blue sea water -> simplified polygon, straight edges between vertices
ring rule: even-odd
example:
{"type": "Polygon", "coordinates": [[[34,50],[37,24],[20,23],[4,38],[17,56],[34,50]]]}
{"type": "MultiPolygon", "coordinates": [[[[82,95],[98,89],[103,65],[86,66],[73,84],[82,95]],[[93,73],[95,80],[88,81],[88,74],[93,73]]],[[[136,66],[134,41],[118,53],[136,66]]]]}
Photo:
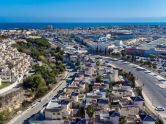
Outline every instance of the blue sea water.
{"type": "Polygon", "coordinates": [[[147,23],[0,23],[0,27],[1,31],[3,29],[12,29],[16,28],[23,29],[42,29],[49,25],[51,25],[55,28],[71,28],[82,27],[80,28],[86,27],[90,27],[105,26],[129,26],[133,25],[134,27],[134,25],[139,26],[137,25],[143,26],[152,25],[156,26],[154,25],[162,25],[166,26],[166,22],[164,22],[158,23],[160,22],[153,23],[149,23],[145,22],[147,23]]]}

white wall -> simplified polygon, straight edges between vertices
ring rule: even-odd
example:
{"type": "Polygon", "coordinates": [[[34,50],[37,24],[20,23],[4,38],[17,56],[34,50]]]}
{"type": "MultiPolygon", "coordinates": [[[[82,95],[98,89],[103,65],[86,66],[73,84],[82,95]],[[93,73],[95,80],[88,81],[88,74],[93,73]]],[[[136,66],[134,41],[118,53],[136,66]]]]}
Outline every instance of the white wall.
{"type": "Polygon", "coordinates": [[[110,117],[110,121],[114,124],[119,124],[119,117],[110,117]]]}
{"type": "Polygon", "coordinates": [[[23,77],[24,76],[20,77],[17,81],[6,87],[0,90],[0,94],[2,94],[8,91],[17,86],[20,81],[22,81],[23,77]]]}
{"type": "Polygon", "coordinates": [[[140,106],[138,107],[142,107],[144,102],[142,101],[137,102],[139,101],[135,102],[134,103],[134,104],[140,106]]]}
{"type": "Polygon", "coordinates": [[[2,94],[8,91],[17,86],[18,82],[16,80],[16,82],[0,90],[0,94],[2,94]]]}
{"type": "Polygon", "coordinates": [[[55,118],[55,120],[58,119],[62,119],[62,112],[55,112],[45,111],[45,117],[46,119],[50,119],[54,120],[55,118]]]}
{"type": "Polygon", "coordinates": [[[147,122],[143,122],[143,124],[155,124],[155,122],[149,122],[145,121],[147,122]]]}

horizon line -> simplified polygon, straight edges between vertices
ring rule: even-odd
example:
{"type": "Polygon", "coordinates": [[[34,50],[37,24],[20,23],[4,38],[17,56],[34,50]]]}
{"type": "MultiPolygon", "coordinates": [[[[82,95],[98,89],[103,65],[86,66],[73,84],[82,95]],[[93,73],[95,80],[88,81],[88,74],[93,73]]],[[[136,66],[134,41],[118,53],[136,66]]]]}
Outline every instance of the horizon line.
{"type": "Polygon", "coordinates": [[[78,22],[71,22],[73,21],[69,22],[51,22],[47,21],[49,22],[45,21],[41,22],[40,21],[28,22],[29,21],[25,22],[19,21],[21,22],[18,21],[14,22],[16,21],[10,22],[1,22],[0,20],[0,23],[166,23],[166,21],[137,21],[139,22],[132,21],[134,22],[130,21],[129,22],[125,21],[119,22],[120,21],[114,22],[97,22],[99,21],[93,22],[80,22],[82,21],[78,22]]]}

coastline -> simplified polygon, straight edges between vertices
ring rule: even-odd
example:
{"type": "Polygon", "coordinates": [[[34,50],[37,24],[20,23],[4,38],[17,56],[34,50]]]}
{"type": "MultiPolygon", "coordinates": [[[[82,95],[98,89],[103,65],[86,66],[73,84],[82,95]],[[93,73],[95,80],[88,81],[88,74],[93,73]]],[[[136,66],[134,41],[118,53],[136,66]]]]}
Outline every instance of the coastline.
{"type": "Polygon", "coordinates": [[[67,22],[61,23],[55,22],[57,23],[53,22],[33,22],[35,23],[31,22],[17,22],[13,23],[7,22],[9,23],[4,23],[0,22],[0,30],[18,29],[42,29],[49,25],[53,26],[55,28],[67,29],[68,27],[69,29],[76,28],[80,28],[97,27],[101,27],[105,26],[103,27],[120,26],[166,26],[166,22],[117,22],[119,23],[115,22],[99,22],[95,23],[91,22],[67,22]]]}

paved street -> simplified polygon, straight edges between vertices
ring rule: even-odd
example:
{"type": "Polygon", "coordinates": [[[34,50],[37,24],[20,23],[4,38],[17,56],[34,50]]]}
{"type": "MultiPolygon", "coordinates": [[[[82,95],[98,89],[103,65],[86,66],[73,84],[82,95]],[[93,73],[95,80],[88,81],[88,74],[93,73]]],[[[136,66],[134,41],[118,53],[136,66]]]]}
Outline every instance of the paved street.
{"type": "MultiPolygon", "coordinates": [[[[71,69],[67,69],[69,72],[65,74],[64,78],[66,75],[66,80],[64,80],[58,83],[56,87],[44,97],[41,100],[41,101],[34,103],[34,105],[29,107],[27,110],[20,114],[15,116],[8,124],[20,124],[24,123],[25,120],[29,118],[33,115],[37,113],[41,110],[42,110],[44,105],[45,105],[56,95],[59,90],[62,90],[65,86],[66,88],[66,81],[71,80],[70,77],[74,75],[76,73],[72,71],[74,70],[70,68],[71,69]]],[[[69,68],[69,66],[66,67],[69,68]]]]}
{"type": "MultiPolygon", "coordinates": [[[[127,63],[125,63],[121,61],[112,61],[108,58],[111,63],[116,66],[125,70],[129,72],[129,71],[133,73],[134,74],[136,78],[138,83],[142,86],[144,83],[143,90],[144,92],[149,99],[153,106],[154,107],[158,106],[162,106],[166,108],[166,89],[160,88],[158,85],[160,82],[153,76],[148,73],[145,73],[145,71],[139,71],[135,68],[133,64],[127,63]]],[[[11,120],[9,124],[20,124],[24,122],[24,120],[25,120],[41,110],[45,104],[49,102],[51,98],[55,96],[59,90],[63,89],[66,85],[66,81],[62,81],[53,92],[50,92],[47,96],[42,99],[42,101],[37,103],[26,111],[21,114],[18,116],[17,116],[12,120],[11,120]]],[[[66,69],[71,72],[69,74],[67,77],[69,78],[66,80],[71,80],[71,76],[72,76],[76,73],[72,72],[72,69],[66,69]]],[[[161,115],[165,117],[166,116],[166,112],[164,111],[165,112],[160,112],[161,115]]]]}
{"type": "MultiPolygon", "coordinates": [[[[124,69],[125,71],[132,72],[135,76],[137,80],[138,84],[142,86],[144,83],[143,90],[144,92],[147,96],[151,102],[153,106],[154,107],[158,106],[162,106],[166,108],[166,89],[164,88],[160,88],[158,85],[160,82],[153,76],[148,73],[145,73],[145,71],[139,71],[135,69],[137,68],[134,68],[134,65],[127,63],[126,63],[119,61],[111,61],[111,63],[120,68],[124,69]]],[[[162,112],[158,112],[164,117],[166,117],[166,111],[162,112]]]]}

